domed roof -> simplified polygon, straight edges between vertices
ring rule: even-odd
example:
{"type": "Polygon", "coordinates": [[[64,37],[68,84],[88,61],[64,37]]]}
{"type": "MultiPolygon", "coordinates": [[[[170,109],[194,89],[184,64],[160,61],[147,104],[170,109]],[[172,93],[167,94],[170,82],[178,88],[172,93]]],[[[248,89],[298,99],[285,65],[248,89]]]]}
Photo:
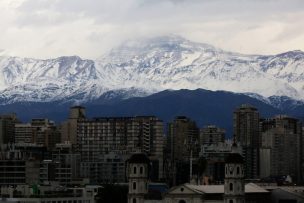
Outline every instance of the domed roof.
{"type": "Polygon", "coordinates": [[[225,162],[228,163],[243,163],[244,161],[243,157],[239,154],[237,153],[231,153],[226,157],[225,162]]]}
{"type": "Polygon", "coordinates": [[[144,163],[149,164],[150,162],[150,161],[146,155],[141,153],[136,153],[138,154],[133,154],[128,161],[130,163],[144,163]]]}

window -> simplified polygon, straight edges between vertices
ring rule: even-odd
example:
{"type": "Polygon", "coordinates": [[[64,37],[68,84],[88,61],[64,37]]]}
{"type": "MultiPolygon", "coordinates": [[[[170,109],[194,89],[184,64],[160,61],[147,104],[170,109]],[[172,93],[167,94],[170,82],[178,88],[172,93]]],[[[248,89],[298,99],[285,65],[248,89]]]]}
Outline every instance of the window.
{"type": "Polygon", "coordinates": [[[136,182],[133,182],[133,190],[136,190],[136,182]]]}
{"type": "Polygon", "coordinates": [[[177,203],[186,203],[186,201],[185,200],[181,200],[177,203]]]}
{"type": "Polygon", "coordinates": [[[140,174],[143,174],[143,167],[140,167],[140,174]]]}
{"type": "Polygon", "coordinates": [[[241,174],[240,173],[240,167],[238,165],[237,170],[237,175],[241,174]]]}
{"type": "Polygon", "coordinates": [[[136,199],[135,198],[131,201],[134,203],[136,203],[136,199]]]}
{"type": "Polygon", "coordinates": [[[137,173],[137,169],[134,165],[133,172],[135,175],[137,173]]]}
{"type": "Polygon", "coordinates": [[[233,183],[230,183],[229,186],[230,191],[233,191],[233,183]]]}
{"type": "Polygon", "coordinates": [[[233,200],[229,200],[229,203],[233,203],[233,200]]]}

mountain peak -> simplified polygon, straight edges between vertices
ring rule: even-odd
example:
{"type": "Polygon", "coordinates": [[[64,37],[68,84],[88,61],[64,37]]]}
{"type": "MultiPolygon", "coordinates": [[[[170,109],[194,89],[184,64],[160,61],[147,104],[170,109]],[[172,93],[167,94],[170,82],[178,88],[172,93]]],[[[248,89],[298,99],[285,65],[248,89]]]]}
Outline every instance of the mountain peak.
{"type": "Polygon", "coordinates": [[[123,64],[131,60],[137,59],[148,58],[153,59],[151,58],[157,59],[163,57],[165,58],[179,56],[190,53],[199,52],[203,53],[208,52],[213,54],[223,51],[210,45],[201,43],[196,43],[186,39],[177,35],[166,35],[164,36],[159,36],[151,38],[142,38],[134,40],[130,40],[115,48],[114,48],[108,53],[101,57],[99,61],[103,63],[112,63],[123,64]]]}
{"type": "Polygon", "coordinates": [[[55,59],[62,60],[76,60],[74,61],[78,60],[82,60],[82,58],[76,55],[71,55],[73,56],[61,56],[55,59]]]}
{"type": "Polygon", "coordinates": [[[278,57],[284,57],[291,58],[300,57],[298,56],[304,57],[304,52],[300,50],[295,50],[286,52],[276,55],[278,57]]]}
{"type": "Polygon", "coordinates": [[[216,49],[212,46],[207,44],[193,42],[182,37],[177,35],[166,35],[162,36],[159,36],[151,38],[143,38],[131,40],[124,42],[122,45],[115,48],[113,50],[131,49],[145,50],[153,48],[159,48],[172,50],[177,48],[192,49],[199,47],[211,48],[216,49]]]}

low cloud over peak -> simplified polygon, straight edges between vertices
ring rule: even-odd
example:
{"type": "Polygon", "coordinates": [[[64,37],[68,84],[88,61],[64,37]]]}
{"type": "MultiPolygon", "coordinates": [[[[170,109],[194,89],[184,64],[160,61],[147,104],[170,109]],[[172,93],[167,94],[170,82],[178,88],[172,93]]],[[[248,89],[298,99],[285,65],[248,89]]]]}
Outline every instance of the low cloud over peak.
{"type": "Polygon", "coordinates": [[[135,0],[89,0],[85,1],[81,0],[3,0],[0,4],[0,25],[3,30],[0,40],[0,47],[6,50],[7,54],[26,57],[49,58],[64,55],[79,55],[86,58],[95,58],[115,46],[128,39],[135,39],[139,37],[166,35],[172,33],[180,35],[194,41],[208,43],[223,49],[245,53],[256,54],[271,54],[298,49],[304,49],[304,25],[300,19],[304,19],[304,2],[300,0],[258,0],[254,1],[246,0],[167,0],[163,1],[135,0]]]}

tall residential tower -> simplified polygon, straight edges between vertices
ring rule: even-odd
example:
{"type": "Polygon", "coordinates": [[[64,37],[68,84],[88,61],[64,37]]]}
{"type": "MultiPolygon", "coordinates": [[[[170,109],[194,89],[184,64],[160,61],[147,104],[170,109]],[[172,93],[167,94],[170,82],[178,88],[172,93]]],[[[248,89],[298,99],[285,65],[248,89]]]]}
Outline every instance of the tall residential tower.
{"type": "Polygon", "coordinates": [[[233,116],[233,127],[234,137],[235,141],[241,145],[243,149],[243,155],[245,159],[244,168],[245,166],[245,178],[259,178],[259,153],[260,143],[259,120],[260,118],[258,110],[254,107],[250,105],[245,104],[235,110],[233,116]]]}

